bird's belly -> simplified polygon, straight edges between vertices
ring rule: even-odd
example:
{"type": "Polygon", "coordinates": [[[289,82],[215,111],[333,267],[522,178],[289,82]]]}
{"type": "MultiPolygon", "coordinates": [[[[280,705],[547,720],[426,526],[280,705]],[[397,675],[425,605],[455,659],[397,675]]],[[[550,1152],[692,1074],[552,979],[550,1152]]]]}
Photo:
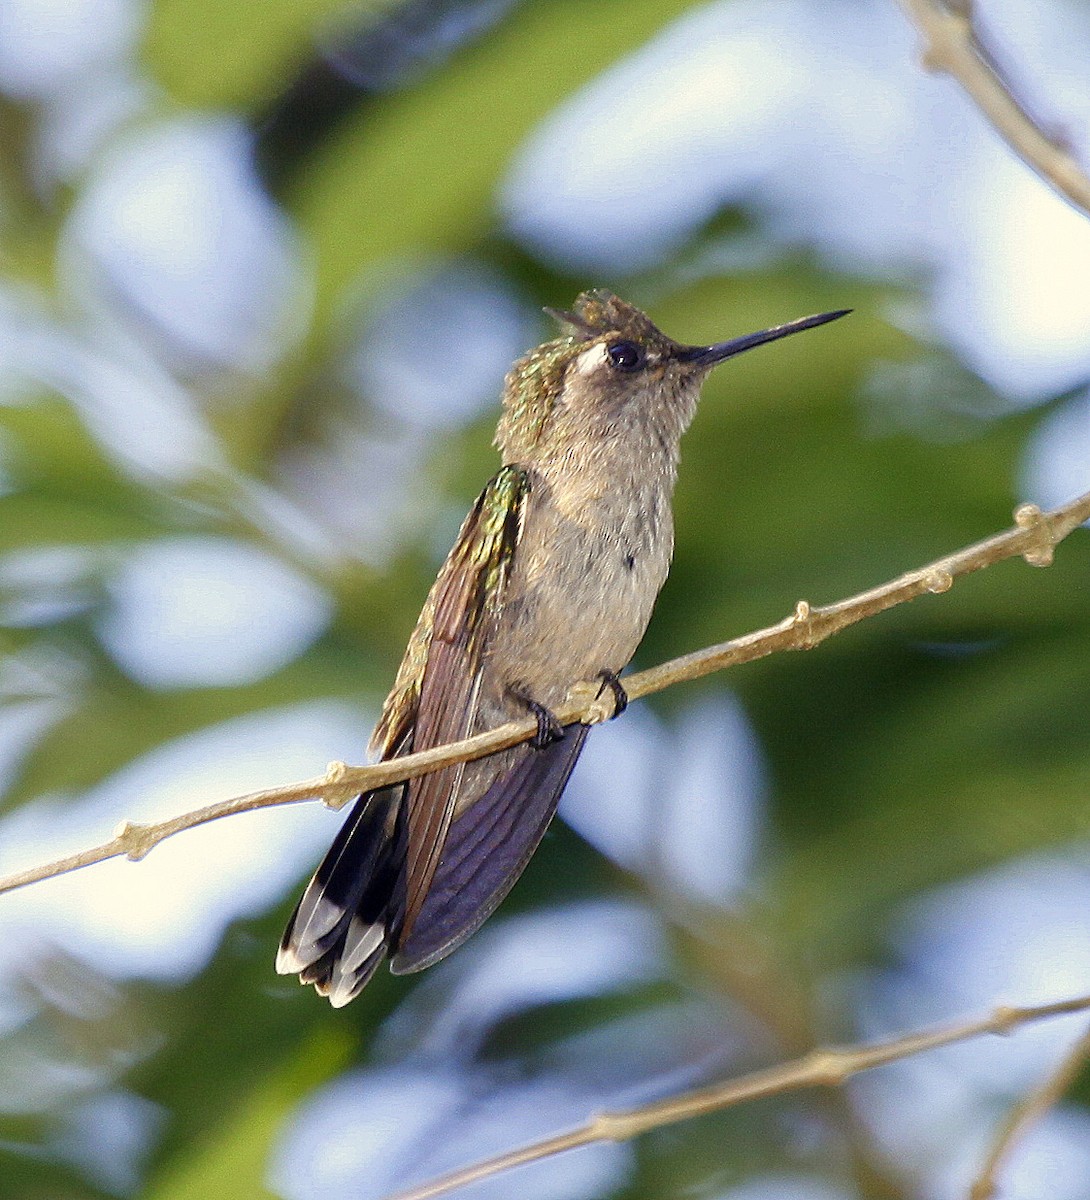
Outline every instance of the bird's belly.
{"type": "Polygon", "coordinates": [[[671,546],[668,539],[659,544],[637,543],[615,528],[606,535],[577,527],[554,530],[554,536],[525,558],[512,579],[511,598],[502,611],[492,640],[489,672],[502,689],[517,689],[547,707],[559,706],[575,683],[596,678],[604,671],[619,673],[631,659],[647,626],[656,596],[666,577],[671,546]]]}

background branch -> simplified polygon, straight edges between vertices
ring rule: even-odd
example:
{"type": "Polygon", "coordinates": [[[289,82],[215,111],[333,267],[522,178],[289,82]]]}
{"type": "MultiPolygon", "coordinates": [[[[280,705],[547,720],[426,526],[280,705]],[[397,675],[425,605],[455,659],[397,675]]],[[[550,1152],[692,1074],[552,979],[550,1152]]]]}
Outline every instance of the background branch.
{"type": "MultiPolygon", "coordinates": [[[[972,0],[898,0],[925,40],[924,65],[929,70],[946,73],[954,78],[1012,150],[1051,187],[1085,215],[1090,216],[1090,178],[1067,148],[1045,133],[1016,98],[973,23],[972,0]]],[[[1020,1137],[1060,1099],[1090,1052],[1090,1030],[1076,1044],[1059,1068],[1015,1107],[1001,1129],[970,1191],[971,1200],[988,1200],[996,1191],[996,1176],[1020,1137]]]]}
{"type": "Polygon", "coordinates": [[[1054,1070],[1039,1085],[1024,1096],[1004,1121],[981,1169],[970,1189],[970,1200],[990,1200],[997,1192],[997,1176],[1019,1140],[1059,1102],[1072,1083],[1090,1055],[1090,1028],[1076,1042],[1054,1070]]]}
{"type": "Polygon", "coordinates": [[[1017,155],[1056,191],[1085,214],[1090,215],[1090,178],[1067,148],[1045,134],[1015,97],[997,70],[993,58],[982,43],[973,24],[970,4],[962,3],[955,8],[937,0],[898,0],[925,41],[924,64],[927,69],[948,74],[955,78],[983,115],[1017,155]]]}
{"type": "Polygon", "coordinates": [[[1069,1000],[1028,1007],[998,1007],[988,1016],[937,1029],[912,1033],[888,1040],[842,1048],[819,1048],[794,1061],[631,1109],[599,1114],[577,1129],[549,1139],[545,1139],[445,1175],[422,1186],[397,1193],[389,1200],[426,1200],[530,1162],[598,1142],[629,1140],[653,1129],[734,1106],[743,1102],[805,1088],[839,1086],[856,1074],[922,1053],[987,1034],[1007,1034],[1029,1023],[1090,1009],[1090,995],[1069,1000]]]}
{"type": "MultiPolygon", "coordinates": [[[[1029,503],[1016,508],[1012,527],[864,592],[821,608],[801,599],[791,615],[775,625],[697,651],[625,678],[627,695],[633,699],[780,651],[811,649],[841,629],[924,594],[948,592],[955,579],[1018,555],[1034,567],[1051,565],[1054,547],[1090,516],[1090,493],[1086,493],[1048,513],[1029,503]]],[[[536,721],[529,717],[464,740],[360,768],[333,762],[325,775],[310,780],[223,800],[157,823],[141,824],[123,820],[112,839],[95,847],[0,878],[0,894],[122,855],[138,861],[166,837],[222,817],[273,806],[318,798],[337,809],[362,791],[384,786],[451,764],[480,758],[528,739],[536,731],[536,721]]],[[[609,704],[595,698],[569,701],[556,712],[561,721],[596,723],[611,715],[609,704]]]]}

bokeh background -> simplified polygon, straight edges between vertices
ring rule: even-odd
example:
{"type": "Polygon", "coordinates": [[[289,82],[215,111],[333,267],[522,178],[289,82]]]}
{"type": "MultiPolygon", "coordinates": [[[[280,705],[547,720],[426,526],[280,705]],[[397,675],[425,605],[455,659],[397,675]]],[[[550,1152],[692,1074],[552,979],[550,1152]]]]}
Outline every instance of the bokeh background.
{"type": "MultiPolygon", "coordinates": [[[[1054,504],[1090,487],[1090,226],[1014,158],[950,82],[920,72],[914,35],[891,0],[411,0],[381,4],[324,0],[0,0],[0,871],[105,840],[122,817],[145,820],[321,772],[331,758],[357,762],[425,592],[467,506],[497,464],[490,442],[501,379],[512,358],[550,332],[541,305],[567,305],[583,286],[611,286],[684,341],[714,341],[820,309],[854,307],[851,319],[747,356],[714,375],[682,451],[676,563],[637,661],[644,666],[868,586],[1004,526],[1017,500],[1054,504]]],[[[340,1013],[271,970],[275,944],[295,896],[341,819],[315,803],[251,814],[175,837],[138,865],[116,861],[0,898],[0,1197],[361,1200],[587,1117],[800,1053],[816,1042],[871,1037],[1007,1002],[1035,1002],[1090,991],[1090,544],[1078,530],[1047,572],[1010,562],[840,635],[812,654],[780,656],[643,701],[593,736],[553,829],[502,912],[462,951],[421,977],[380,977],[340,1013]]],[[[533,1166],[464,1194],[532,1200],[698,1197],[744,1200],[959,1197],[1006,1107],[1053,1064],[1080,1027],[1071,1022],[931,1055],[859,1079],[841,1094],[782,1097],[533,1166]]],[[[1037,118],[1090,162],[1090,7],[1074,0],[977,0],[989,46],[1037,118]]],[[[1022,1144],[1003,1196],[1077,1200],[1090,1194],[1087,1081],[1022,1144]]]]}

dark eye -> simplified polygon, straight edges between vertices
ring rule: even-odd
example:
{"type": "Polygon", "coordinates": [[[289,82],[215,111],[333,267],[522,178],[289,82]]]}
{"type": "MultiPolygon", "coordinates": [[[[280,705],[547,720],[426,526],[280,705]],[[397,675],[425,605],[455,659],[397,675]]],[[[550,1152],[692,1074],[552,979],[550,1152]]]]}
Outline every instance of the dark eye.
{"type": "Polygon", "coordinates": [[[643,350],[637,344],[626,341],[619,341],[608,346],[607,352],[611,365],[618,370],[630,372],[640,369],[644,364],[645,360],[643,350]]]}

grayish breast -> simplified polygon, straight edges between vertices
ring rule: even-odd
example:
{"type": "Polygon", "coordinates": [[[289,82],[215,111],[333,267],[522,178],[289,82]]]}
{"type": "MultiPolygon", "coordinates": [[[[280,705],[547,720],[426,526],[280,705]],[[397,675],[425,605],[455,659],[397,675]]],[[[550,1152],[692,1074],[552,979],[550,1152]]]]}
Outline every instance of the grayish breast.
{"type": "Polygon", "coordinates": [[[580,470],[548,478],[535,472],[508,597],[492,642],[489,673],[500,686],[520,688],[542,705],[559,705],[575,682],[594,679],[603,671],[619,673],[631,659],[648,624],[656,598],[666,578],[673,549],[672,513],[673,468],[653,471],[625,456],[623,470],[608,470],[598,461],[592,471],[580,470]]]}

